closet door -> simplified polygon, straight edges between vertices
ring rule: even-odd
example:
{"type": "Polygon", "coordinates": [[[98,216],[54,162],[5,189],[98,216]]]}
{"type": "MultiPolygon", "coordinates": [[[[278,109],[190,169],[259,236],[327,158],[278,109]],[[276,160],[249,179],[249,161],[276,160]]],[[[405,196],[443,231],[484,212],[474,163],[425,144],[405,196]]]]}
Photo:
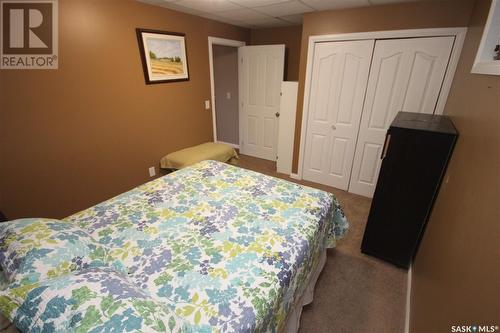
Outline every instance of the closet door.
{"type": "Polygon", "coordinates": [[[332,42],[316,44],[314,51],[313,72],[312,72],[309,110],[303,171],[303,178],[312,181],[347,190],[350,177],[360,120],[374,44],[374,40],[364,40],[362,41],[332,42]]]}
{"type": "Polygon", "coordinates": [[[454,41],[454,37],[433,37],[427,38],[380,40],[376,41],[365,100],[350,183],[349,192],[372,197],[374,192],[381,164],[380,158],[387,130],[398,111],[433,114],[436,106],[454,41]]]}

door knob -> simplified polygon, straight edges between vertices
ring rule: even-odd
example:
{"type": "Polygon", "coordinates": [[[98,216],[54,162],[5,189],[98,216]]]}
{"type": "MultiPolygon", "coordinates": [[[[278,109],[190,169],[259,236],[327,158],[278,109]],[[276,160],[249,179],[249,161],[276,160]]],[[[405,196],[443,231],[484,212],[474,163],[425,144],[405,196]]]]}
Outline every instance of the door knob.
{"type": "Polygon", "coordinates": [[[278,112],[276,112],[275,115],[278,119],[280,115],[280,113],[278,112]]]}
{"type": "Polygon", "coordinates": [[[336,128],[335,124],[332,124],[331,126],[332,130],[336,130],[336,128]]]}

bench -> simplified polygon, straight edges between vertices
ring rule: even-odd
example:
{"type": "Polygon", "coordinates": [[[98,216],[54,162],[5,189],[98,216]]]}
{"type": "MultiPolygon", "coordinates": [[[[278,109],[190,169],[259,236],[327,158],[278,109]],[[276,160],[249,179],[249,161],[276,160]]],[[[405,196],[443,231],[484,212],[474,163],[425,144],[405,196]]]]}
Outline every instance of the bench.
{"type": "Polygon", "coordinates": [[[237,164],[238,156],[234,148],[226,144],[210,142],[207,142],[199,145],[183,149],[169,154],[163,157],[160,162],[161,169],[180,169],[204,160],[214,160],[222,162],[228,162],[232,164],[237,164]]]}

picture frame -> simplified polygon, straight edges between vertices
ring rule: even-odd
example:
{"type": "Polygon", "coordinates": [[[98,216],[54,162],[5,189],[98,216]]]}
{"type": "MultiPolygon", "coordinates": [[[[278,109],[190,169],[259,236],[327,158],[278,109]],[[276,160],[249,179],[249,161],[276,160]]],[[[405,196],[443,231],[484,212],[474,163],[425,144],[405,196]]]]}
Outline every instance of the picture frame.
{"type": "Polygon", "coordinates": [[[472,74],[500,75],[500,0],[492,0],[487,20],[484,29],[482,37],[471,71],[472,74]]]}
{"type": "Polygon", "coordinates": [[[136,31],[145,80],[146,84],[152,84],[172,82],[187,81],[189,80],[188,62],[186,48],[186,39],[184,33],[137,28],[136,31]]]}

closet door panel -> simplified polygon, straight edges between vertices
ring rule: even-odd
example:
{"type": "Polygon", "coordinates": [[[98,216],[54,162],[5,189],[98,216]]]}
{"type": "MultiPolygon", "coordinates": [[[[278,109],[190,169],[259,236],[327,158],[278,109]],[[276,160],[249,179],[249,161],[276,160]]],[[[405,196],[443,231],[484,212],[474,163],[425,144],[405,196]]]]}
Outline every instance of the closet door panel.
{"type": "Polygon", "coordinates": [[[372,104],[364,110],[370,110],[368,124],[368,128],[373,131],[385,132],[388,123],[390,123],[390,110],[396,108],[398,103],[398,89],[403,83],[404,79],[401,72],[404,71],[404,54],[401,52],[394,52],[379,58],[374,59],[374,68],[378,68],[373,80],[369,84],[369,91],[366,102],[372,104]]]}
{"type": "Polygon", "coordinates": [[[307,124],[306,142],[303,173],[304,179],[332,186],[346,190],[348,186],[363,103],[374,44],[374,40],[365,40],[363,41],[337,42],[319,43],[315,47],[308,119],[307,124]]]}
{"type": "Polygon", "coordinates": [[[374,192],[381,164],[380,156],[383,148],[386,132],[398,111],[433,114],[435,109],[448,63],[455,37],[432,37],[428,38],[394,39],[376,41],[359,132],[357,144],[349,187],[349,192],[372,197],[374,192]]]}
{"type": "MultiPolygon", "coordinates": [[[[403,105],[402,109],[407,112],[427,113],[428,114],[433,113],[438,100],[441,86],[446,72],[449,59],[454,41],[454,37],[438,37],[434,38],[426,39],[427,48],[433,51],[422,49],[414,52],[411,58],[410,76],[408,87],[405,93],[403,105]]],[[[396,117],[393,114],[392,118],[396,117]]]]}

